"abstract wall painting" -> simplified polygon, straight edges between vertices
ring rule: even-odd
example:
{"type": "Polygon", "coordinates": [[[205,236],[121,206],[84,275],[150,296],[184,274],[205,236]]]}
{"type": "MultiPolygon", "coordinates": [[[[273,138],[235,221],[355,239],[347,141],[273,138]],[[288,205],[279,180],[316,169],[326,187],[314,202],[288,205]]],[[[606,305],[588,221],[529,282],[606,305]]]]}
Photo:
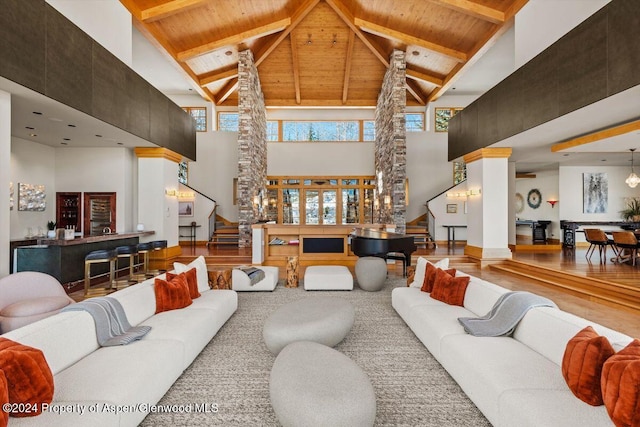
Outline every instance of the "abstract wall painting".
{"type": "Polygon", "coordinates": [[[46,207],[46,201],[45,185],[36,185],[19,183],[18,198],[18,211],[44,211],[46,207]]]}
{"type": "Polygon", "coordinates": [[[608,180],[607,173],[583,173],[583,213],[606,213],[608,208],[608,180]]]}

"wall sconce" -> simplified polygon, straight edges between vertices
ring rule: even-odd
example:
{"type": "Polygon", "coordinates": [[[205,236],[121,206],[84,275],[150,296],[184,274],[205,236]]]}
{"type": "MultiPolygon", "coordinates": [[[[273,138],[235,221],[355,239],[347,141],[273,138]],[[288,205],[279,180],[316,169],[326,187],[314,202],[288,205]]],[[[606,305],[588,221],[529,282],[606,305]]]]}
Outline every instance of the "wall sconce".
{"type": "Polygon", "coordinates": [[[260,206],[260,199],[259,195],[255,195],[253,199],[253,204],[256,206],[260,206]]]}
{"type": "Polygon", "coordinates": [[[466,193],[467,196],[476,196],[481,194],[481,189],[469,189],[471,190],[467,190],[466,193]]]}
{"type": "Polygon", "coordinates": [[[179,200],[194,200],[195,198],[195,194],[196,193],[187,191],[188,192],[175,192],[178,194],[176,194],[179,200]]]}
{"type": "Polygon", "coordinates": [[[455,198],[466,197],[468,193],[464,192],[456,192],[454,193],[448,193],[447,192],[446,197],[451,198],[455,198]]]}
{"type": "Polygon", "coordinates": [[[265,198],[262,200],[262,204],[264,208],[267,208],[269,204],[269,199],[265,198]]]}
{"type": "Polygon", "coordinates": [[[547,200],[548,201],[546,202],[550,204],[552,208],[554,208],[555,204],[559,202],[556,200],[547,200]]]}
{"type": "Polygon", "coordinates": [[[384,198],[384,204],[388,209],[391,205],[391,199],[390,195],[385,195],[384,198]]]}
{"type": "Polygon", "coordinates": [[[166,196],[177,197],[178,195],[178,191],[174,189],[165,189],[165,194],[166,196]]]}
{"type": "Polygon", "coordinates": [[[379,200],[376,198],[375,197],[373,204],[375,209],[378,210],[379,208],[379,200]]]}

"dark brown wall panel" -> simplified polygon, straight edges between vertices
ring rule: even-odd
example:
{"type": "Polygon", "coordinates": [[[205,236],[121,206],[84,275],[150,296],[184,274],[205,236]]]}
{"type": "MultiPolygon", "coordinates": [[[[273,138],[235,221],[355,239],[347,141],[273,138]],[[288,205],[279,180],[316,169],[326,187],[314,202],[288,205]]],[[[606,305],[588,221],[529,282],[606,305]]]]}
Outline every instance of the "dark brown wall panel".
{"type": "Polygon", "coordinates": [[[169,101],[163,94],[153,87],[149,87],[149,108],[150,112],[149,116],[150,130],[150,140],[164,147],[169,147],[170,143],[169,118],[169,101]]]}
{"type": "MultiPolygon", "coordinates": [[[[522,80],[523,72],[520,68],[508,77],[496,87],[498,119],[498,137],[500,140],[516,134],[523,130],[523,110],[522,106],[525,101],[523,88],[525,83],[522,80]]],[[[474,149],[482,148],[484,145],[480,144],[476,144],[474,149]]]]}
{"type": "Polygon", "coordinates": [[[127,121],[127,109],[126,107],[129,102],[129,97],[127,91],[127,77],[128,67],[104,48],[96,42],[93,42],[93,47],[92,51],[93,57],[93,104],[92,106],[93,116],[122,129],[126,129],[127,121]]]}
{"type": "Polygon", "coordinates": [[[560,58],[558,69],[558,114],[563,115],[607,97],[607,16],[606,11],[600,11],[560,39],[557,43],[558,54],[560,58]]]}
{"type": "Polygon", "coordinates": [[[47,35],[46,42],[45,95],[85,113],[92,114],[92,39],[52,7],[47,5],[46,12],[47,21],[46,26],[47,35]]]}
{"type": "Polygon", "coordinates": [[[609,34],[607,47],[609,56],[608,73],[608,95],[612,95],[629,88],[640,84],[640,1],[634,0],[625,0],[612,3],[609,14],[608,27],[609,34]]]}
{"type": "Polygon", "coordinates": [[[45,3],[37,1],[11,0],[2,0],[0,8],[0,75],[8,79],[43,94],[45,90],[44,72],[45,68],[45,3]],[[30,31],[23,31],[26,27],[30,31]]]}
{"type": "Polygon", "coordinates": [[[478,103],[478,112],[477,116],[478,126],[478,140],[494,141],[498,141],[498,100],[497,93],[495,90],[491,90],[486,93],[478,103]]]}
{"type": "Polygon", "coordinates": [[[149,84],[135,72],[129,72],[127,75],[127,91],[129,99],[126,105],[126,129],[130,132],[144,139],[150,140],[150,117],[149,84]]]}
{"type": "Polygon", "coordinates": [[[529,62],[524,72],[523,99],[527,106],[524,110],[523,117],[523,130],[529,129],[558,117],[558,50],[553,46],[538,55],[529,62]]]}
{"type": "Polygon", "coordinates": [[[468,114],[464,118],[461,125],[461,140],[464,142],[469,141],[473,141],[478,139],[478,109],[477,104],[468,105],[468,114]]]}

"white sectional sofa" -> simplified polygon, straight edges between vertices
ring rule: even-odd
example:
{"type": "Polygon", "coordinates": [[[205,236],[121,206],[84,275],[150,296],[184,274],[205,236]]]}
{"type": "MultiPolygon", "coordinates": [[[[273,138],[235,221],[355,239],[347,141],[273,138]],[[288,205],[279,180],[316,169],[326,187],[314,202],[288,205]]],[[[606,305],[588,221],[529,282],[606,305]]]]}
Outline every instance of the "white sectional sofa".
{"type": "Polygon", "coordinates": [[[493,425],[497,427],[584,426],[613,426],[604,406],[593,407],[575,397],[567,386],[561,371],[562,360],[567,342],[577,333],[589,325],[608,338],[616,352],[632,341],[631,337],[555,308],[543,307],[531,309],[519,323],[512,337],[475,337],[467,334],[457,319],[461,317],[475,317],[487,314],[501,294],[510,291],[476,277],[471,277],[464,299],[464,307],[448,305],[432,298],[418,287],[403,287],[392,290],[392,306],[425,346],[449,373],[493,425]]]}
{"type": "Polygon", "coordinates": [[[68,405],[65,413],[44,412],[36,417],[9,419],[9,426],[134,426],[140,423],[150,411],[149,405],[155,405],[237,309],[237,293],[231,290],[209,290],[205,267],[203,259],[204,275],[198,270],[198,287],[201,295],[187,307],[155,314],[156,307],[153,278],[109,295],[121,303],[132,326],[147,325],[152,327],[151,331],[140,340],[124,346],[99,347],[96,335],[95,324],[91,315],[83,311],[63,312],[2,335],[4,337],[42,350],[54,377],[55,390],[52,405],[68,405]]]}

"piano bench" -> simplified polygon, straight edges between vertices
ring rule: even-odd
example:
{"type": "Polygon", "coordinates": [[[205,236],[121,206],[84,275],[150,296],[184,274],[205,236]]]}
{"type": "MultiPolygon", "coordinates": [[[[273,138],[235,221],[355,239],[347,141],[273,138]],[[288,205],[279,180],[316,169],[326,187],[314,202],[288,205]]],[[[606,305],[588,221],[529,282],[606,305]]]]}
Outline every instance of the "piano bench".
{"type": "Polygon", "coordinates": [[[406,277],[407,271],[407,259],[405,255],[403,253],[399,252],[394,252],[386,255],[385,259],[399,260],[402,261],[403,269],[403,277],[406,277]]]}
{"type": "Polygon", "coordinates": [[[331,265],[329,266],[310,266],[306,268],[303,281],[305,290],[353,290],[353,277],[346,266],[337,266],[331,265]]]}

